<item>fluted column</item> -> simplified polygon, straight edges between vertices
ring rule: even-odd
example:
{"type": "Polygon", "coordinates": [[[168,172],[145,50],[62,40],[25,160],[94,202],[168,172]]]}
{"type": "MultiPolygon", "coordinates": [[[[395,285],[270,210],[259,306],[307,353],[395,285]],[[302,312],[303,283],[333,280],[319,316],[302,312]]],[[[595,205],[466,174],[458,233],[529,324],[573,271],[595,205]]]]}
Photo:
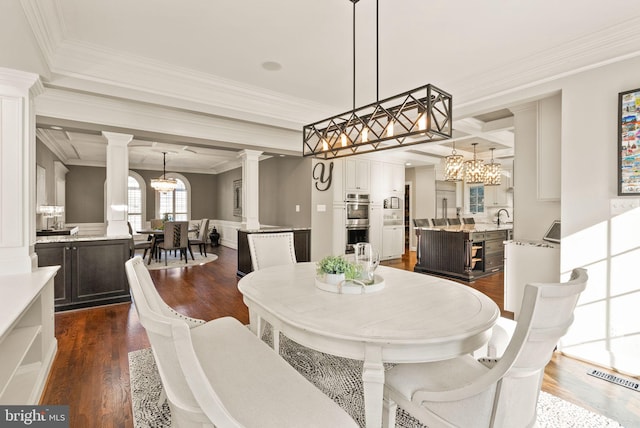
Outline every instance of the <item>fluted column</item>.
{"type": "Polygon", "coordinates": [[[5,68],[0,68],[0,241],[0,275],[6,275],[31,272],[37,265],[37,257],[34,251],[35,240],[36,190],[35,119],[34,98],[44,90],[38,75],[5,68]]]}
{"type": "Polygon", "coordinates": [[[127,220],[128,216],[128,197],[127,190],[128,170],[129,166],[127,145],[133,139],[133,135],[108,132],[101,132],[107,140],[106,185],[107,226],[106,231],[106,236],[119,236],[128,234],[127,220]]]}

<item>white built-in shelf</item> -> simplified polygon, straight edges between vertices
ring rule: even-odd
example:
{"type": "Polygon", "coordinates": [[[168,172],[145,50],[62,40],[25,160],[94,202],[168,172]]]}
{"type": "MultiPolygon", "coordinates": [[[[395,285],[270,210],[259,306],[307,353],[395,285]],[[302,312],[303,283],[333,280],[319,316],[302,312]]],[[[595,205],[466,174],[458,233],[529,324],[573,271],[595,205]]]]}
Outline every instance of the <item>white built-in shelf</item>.
{"type": "Polygon", "coordinates": [[[0,301],[0,404],[38,404],[57,348],[57,344],[54,334],[53,279],[59,267],[47,267],[23,274],[0,276],[0,295],[4,296],[0,301]]]}

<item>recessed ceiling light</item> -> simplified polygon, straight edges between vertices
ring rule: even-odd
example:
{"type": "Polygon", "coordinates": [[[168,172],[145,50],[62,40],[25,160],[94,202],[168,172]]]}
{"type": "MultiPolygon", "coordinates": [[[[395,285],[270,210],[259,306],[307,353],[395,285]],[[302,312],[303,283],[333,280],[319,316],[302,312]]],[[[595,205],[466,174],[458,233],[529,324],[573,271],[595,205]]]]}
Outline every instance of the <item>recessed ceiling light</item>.
{"type": "Polygon", "coordinates": [[[63,128],[59,126],[51,126],[50,128],[54,130],[59,130],[59,131],[63,130],[63,128]]]}
{"type": "Polygon", "coordinates": [[[409,162],[405,163],[406,166],[410,166],[413,165],[409,162]]]}
{"type": "Polygon", "coordinates": [[[280,63],[273,61],[267,61],[262,63],[262,67],[266,70],[271,71],[277,71],[282,69],[282,65],[280,63]]]}
{"type": "Polygon", "coordinates": [[[285,157],[285,155],[283,154],[278,155],[281,157],[285,157]]]}

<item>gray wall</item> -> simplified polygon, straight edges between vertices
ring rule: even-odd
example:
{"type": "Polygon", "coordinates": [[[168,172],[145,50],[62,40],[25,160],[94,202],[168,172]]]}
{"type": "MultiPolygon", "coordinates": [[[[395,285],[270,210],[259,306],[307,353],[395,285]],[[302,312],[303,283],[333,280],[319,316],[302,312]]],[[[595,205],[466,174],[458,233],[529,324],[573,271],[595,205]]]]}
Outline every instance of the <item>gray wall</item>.
{"type": "Polygon", "coordinates": [[[69,171],[66,176],[66,203],[65,210],[67,223],[101,223],[105,222],[104,213],[104,188],[106,177],[106,168],[68,165],[69,171]]]}
{"type": "MultiPolygon", "coordinates": [[[[294,227],[311,227],[311,174],[312,160],[305,158],[270,158],[259,163],[260,187],[259,191],[260,205],[259,219],[261,224],[294,227]],[[300,206],[300,212],[295,212],[296,205],[300,206]]],[[[102,167],[66,166],[70,169],[66,177],[66,223],[97,223],[104,222],[104,186],[106,178],[106,169],[102,167]]],[[[192,194],[191,211],[191,219],[210,218],[231,221],[242,221],[241,217],[233,215],[233,181],[242,179],[242,168],[237,168],[217,175],[205,174],[181,173],[190,181],[192,194]]],[[[54,192],[53,161],[58,159],[42,144],[38,144],[37,153],[38,164],[43,164],[47,171],[47,190],[49,201],[53,204],[54,192]]],[[[155,193],[149,184],[151,180],[161,175],[162,171],[139,170],[133,169],[147,182],[146,199],[146,220],[155,218],[155,193]]]]}
{"type": "Polygon", "coordinates": [[[242,168],[237,168],[217,175],[217,192],[215,201],[216,207],[216,215],[214,218],[221,220],[241,222],[243,217],[233,215],[233,181],[242,179],[242,168]]]}
{"type": "MultiPolygon", "coordinates": [[[[66,223],[100,223],[105,221],[104,214],[104,188],[106,177],[106,168],[99,167],[67,166],[69,172],[66,177],[66,223]]],[[[191,184],[191,219],[210,218],[217,218],[216,207],[218,176],[207,174],[203,174],[181,173],[191,184]]],[[[150,186],[150,180],[161,175],[163,171],[133,170],[142,176],[147,184],[146,195],[146,220],[155,218],[155,192],[150,186]]],[[[49,177],[47,177],[47,188],[49,185],[49,177]]],[[[37,151],[45,153],[46,149],[37,151]]],[[[53,172],[53,163],[51,168],[53,172]]]]}
{"type": "MultiPolygon", "coordinates": [[[[218,180],[217,175],[207,174],[184,173],[179,173],[184,176],[191,184],[191,219],[212,218],[216,218],[216,199],[218,180]]],[[[141,170],[131,169],[142,176],[147,184],[146,195],[146,219],[149,220],[155,218],[155,191],[150,186],[151,179],[155,179],[162,175],[162,171],[141,170]]]]}
{"type": "Polygon", "coordinates": [[[55,196],[55,180],[54,161],[60,160],[43,144],[38,139],[36,142],[36,164],[44,168],[46,172],[46,195],[44,200],[47,204],[52,205],[56,203],[55,196]]]}
{"type": "Polygon", "coordinates": [[[259,163],[259,220],[261,224],[294,227],[311,227],[311,197],[310,186],[312,161],[308,158],[270,158],[259,163]],[[299,212],[296,212],[296,205],[299,206],[299,212]]]}

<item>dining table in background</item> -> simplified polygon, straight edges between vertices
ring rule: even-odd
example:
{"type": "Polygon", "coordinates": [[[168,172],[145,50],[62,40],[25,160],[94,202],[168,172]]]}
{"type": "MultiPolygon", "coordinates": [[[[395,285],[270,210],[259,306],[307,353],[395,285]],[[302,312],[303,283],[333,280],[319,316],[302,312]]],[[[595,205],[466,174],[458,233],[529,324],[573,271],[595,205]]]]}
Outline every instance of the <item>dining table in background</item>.
{"type": "MultiPolygon", "coordinates": [[[[316,287],[316,263],[298,263],[290,265],[275,266],[250,273],[239,281],[238,287],[251,314],[251,327],[254,332],[261,331],[261,322],[267,322],[290,339],[312,349],[337,356],[364,361],[362,376],[364,392],[365,419],[367,428],[380,427],[382,422],[383,390],[385,376],[384,363],[412,363],[445,360],[471,353],[485,345],[500,314],[499,308],[489,297],[465,285],[443,278],[382,266],[375,271],[384,281],[384,287],[378,291],[360,294],[340,294],[322,290],[316,287]]],[[[278,339],[274,337],[274,348],[278,348],[278,339]]]]}
{"type": "MultiPolygon", "coordinates": [[[[151,248],[147,262],[148,266],[150,264],[157,251],[158,237],[164,237],[164,233],[165,233],[163,229],[143,229],[136,232],[139,234],[146,234],[150,239],[152,243],[151,248]]],[[[194,232],[198,232],[199,228],[191,228],[187,231],[190,233],[194,232]]],[[[194,259],[194,257],[191,249],[189,245],[189,251],[191,255],[192,259],[194,259]]]]}

